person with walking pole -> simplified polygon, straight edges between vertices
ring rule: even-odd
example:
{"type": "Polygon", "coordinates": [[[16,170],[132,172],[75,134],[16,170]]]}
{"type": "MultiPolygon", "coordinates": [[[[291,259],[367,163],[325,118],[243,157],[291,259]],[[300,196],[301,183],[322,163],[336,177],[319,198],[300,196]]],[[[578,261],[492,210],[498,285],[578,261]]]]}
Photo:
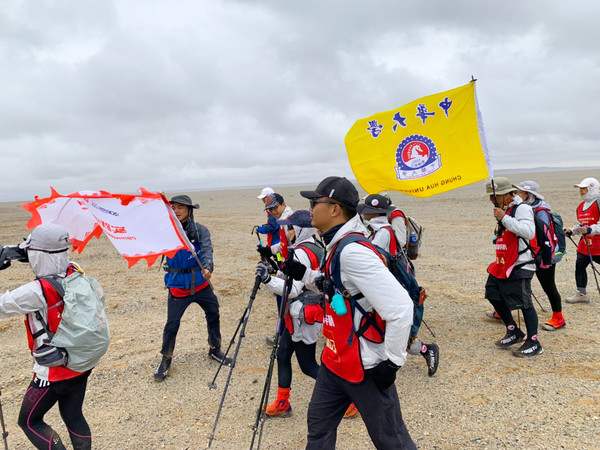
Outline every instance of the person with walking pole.
{"type": "Polygon", "coordinates": [[[534,213],[530,205],[524,204],[522,198],[516,195],[516,188],[504,177],[498,177],[486,183],[486,196],[494,204],[493,215],[497,222],[496,235],[493,241],[496,248],[496,259],[487,269],[488,277],[485,287],[485,296],[500,316],[506,327],[506,335],[495,343],[500,348],[507,349],[522,342],[526,334],[519,328],[514,320],[511,310],[522,310],[527,332],[527,340],[517,349],[512,351],[513,356],[522,357],[532,357],[543,353],[543,348],[538,339],[538,317],[532,302],[531,287],[531,280],[535,273],[536,267],[529,242],[535,237],[534,213]]]}
{"type": "Polygon", "coordinates": [[[225,365],[231,365],[232,360],[221,352],[221,344],[219,302],[209,282],[214,269],[213,256],[213,249],[208,228],[194,221],[193,210],[199,208],[199,204],[193,204],[190,197],[186,195],[178,195],[169,200],[176,216],[194,247],[194,253],[186,249],[179,250],[172,258],[166,258],[164,282],[169,291],[167,303],[167,320],[163,333],[163,342],[161,350],[162,358],[154,373],[154,380],[161,382],[166,378],[170,369],[178,331],[183,314],[192,303],[197,303],[204,311],[206,317],[209,347],[208,356],[225,365]]]}
{"type": "Polygon", "coordinates": [[[574,295],[566,300],[567,303],[589,303],[590,300],[587,294],[587,285],[588,279],[586,270],[587,266],[591,264],[595,278],[596,274],[594,263],[600,264],[600,236],[598,232],[600,221],[600,184],[598,180],[594,178],[585,178],[579,184],[575,184],[574,187],[578,188],[583,201],[576,209],[577,217],[579,223],[570,229],[565,230],[566,236],[580,235],[582,236],[577,247],[577,255],[575,271],[575,276],[577,291],[574,295]]]}
{"type": "Polygon", "coordinates": [[[308,288],[321,290],[326,300],[323,332],[326,342],[321,358],[322,363],[308,408],[307,419],[308,424],[307,449],[335,449],[337,429],[350,403],[355,403],[373,443],[379,449],[416,449],[415,445],[404,423],[395,384],[396,374],[407,358],[406,347],[413,318],[413,303],[408,293],[391,273],[366,237],[368,233],[356,209],[359,202],[358,191],[350,181],[342,177],[332,176],[324,179],[314,191],[300,191],[301,195],[309,200],[312,226],[322,231],[321,237],[326,245],[326,261],[322,271],[314,271],[296,260],[286,261],[282,271],[297,280],[301,280],[308,288]],[[346,239],[359,237],[361,242],[346,239]],[[380,334],[382,327],[386,327],[384,335],[380,334]]]}

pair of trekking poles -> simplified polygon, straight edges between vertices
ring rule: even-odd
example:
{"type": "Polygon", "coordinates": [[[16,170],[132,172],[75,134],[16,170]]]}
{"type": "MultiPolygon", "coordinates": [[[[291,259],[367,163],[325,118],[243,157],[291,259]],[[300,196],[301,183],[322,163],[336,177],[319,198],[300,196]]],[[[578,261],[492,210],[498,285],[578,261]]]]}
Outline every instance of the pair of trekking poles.
{"type": "MultiPolygon", "coordinates": [[[[588,241],[587,238],[586,240],[587,235],[583,235],[582,238],[585,244],[589,258],[592,269],[592,273],[593,273],[598,292],[600,295],[600,285],[596,274],[600,274],[600,273],[594,264],[593,259],[588,241]]],[[[578,247],[578,245],[573,239],[570,234],[568,237],[575,246],[578,247]]]]}
{"type": "MultiPolygon", "coordinates": [[[[261,399],[253,429],[253,434],[250,449],[254,449],[254,444],[258,434],[257,449],[260,448],[265,417],[265,411],[268,400],[274,366],[274,362],[277,356],[277,352],[279,345],[279,341],[284,329],[284,316],[287,311],[293,280],[291,277],[284,276],[284,294],[279,309],[276,329],[276,333],[270,357],[270,362],[261,396],[261,399]]],[[[230,369],[209,440],[208,447],[210,448],[215,437],[215,432],[218,424],[237,358],[241,345],[242,340],[245,336],[245,331],[253,304],[261,284],[261,277],[257,275],[254,284],[247,307],[241,317],[235,332],[230,341],[229,345],[226,350],[225,356],[227,356],[235,341],[239,331],[241,333],[234,352],[230,369]]],[[[221,362],[212,381],[207,384],[211,390],[216,388],[216,380],[222,368],[224,361],[221,362]]],[[[293,258],[293,250],[290,249],[289,257],[293,258]]],[[[259,236],[258,236],[260,245],[263,246],[259,236]]]]}

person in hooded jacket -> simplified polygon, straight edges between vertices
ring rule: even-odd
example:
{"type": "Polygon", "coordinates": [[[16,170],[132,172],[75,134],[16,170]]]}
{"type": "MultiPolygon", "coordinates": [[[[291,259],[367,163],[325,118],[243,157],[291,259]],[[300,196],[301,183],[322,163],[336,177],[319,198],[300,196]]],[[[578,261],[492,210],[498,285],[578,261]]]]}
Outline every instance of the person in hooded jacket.
{"type": "Polygon", "coordinates": [[[523,341],[525,334],[517,325],[510,310],[521,309],[527,330],[527,340],[517,349],[512,351],[513,356],[522,357],[532,357],[542,353],[543,349],[538,339],[538,317],[532,302],[531,281],[536,269],[533,255],[528,244],[535,237],[535,227],[533,210],[516,193],[516,188],[504,177],[497,177],[486,184],[486,195],[494,205],[493,214],[497,222],[496,236],[494,242],[496,249],[496,259],[488,268],[488,277],[485,287],[485,296],[500,316],[506,327],[506,335],[496,342],[496,346],[506,349],[523,341]]]}
{"type": "MultiPolygon", "coordinates": [[[[567,326],[562,312],[561,297],[556,286],[555,279],[556,259],[553,263],[547,266],[540,262],[536,267],[536,276],[542,288],[546,294],[550,302],[553,313],[551,319],[543,324],[542,328],[547,331],[554,331],[567,326]]],[[[535,216],[539,218],[551,231],[552,228],[552,219],[549,212],[552,209],[550,205],[544,201],[543,195],[539,193],[539,185],[534,181],[528,180],[512,186],[517,189],[516,193],[523,201],[523,203],[531,206],[535,216]]]]}
{"type": "MultiPolygon", "coordinates": [[[[0,295],[0,318],[24,315],[29,346],[32,354],[41,347],[49,344],[50,340],[46,327],[55,334],[60,324],[64,305],[54,286],[43,277],[54,277],[58,282],[75,271],[83,272],[78,266],[68,261],[69,235],[65,228],[56,224],[44,224],[35,228],[27,240],[19,246],[35,274],[36,280],[0,295]]],[[[66,448],[57,432],[44,421],[44,415],[57,403],[74,449],[92,449],[92,440],[90,428],[83,414],[82,409],[90,370],[83,373],[76,372],[66,367],[66,358],[63,364],[51,367],[43,365],[34,358],[33,378],[24,396],[19,415],[18,424],[35,447],[39,449],[62,449],[66,448]]],[[[99,284],[95,289],[100,298],[105,297],[99,284]]]]}
{"type": "MultiPolygon", "coordinates": [[[[374,244],[386,251],[391,255],[399,257],[412,272],[412,264],[408,264],[408,259],[404,253],[403,247],[398,241],[395,233],[388,219],[390,213],[397,210],[396,206],[391,204],[391,200],[383,195],[373,194],[375,195],[369,195],[364,199],[364,203],[358,204],[357,211],[362,217],[368,229],[373,230],[370,238],[374,244]]],[[[423,356],[426,362],[429,376],[433,376],[436,372],[439,364],[439,346],[434,343],[427,344],[422,342],[417,334],[423,319],[424,308],[424,304],[414,307],[415,315],[409,338],[407,350],[409,354],[423,356]]]]}
{"type": "Polygon", "coordinates": [[[213,359],[226,365],[230,366],[232,362],[231,358],[225,356],[221,350],[221,341],[219,303],[210,283],[210,279],[214,270],[213,255],[213,249],[209,229],[194,221],[193,210],[199,208],[199,204],[193,204],[190,197],[186,195],[178,195],[171,198],[170,203],[188,238],[194,247],[194,253],[186,249],[179,250],[172,258],[166,258],[164,282],[169,291],[167,303],[167,320],[163,333],[163,342],[161,350],[162,358],[154,374],[155,381],[163,381],[168,374],[170,368],[181,319],[186,309],[193,303],[197,303],[204,311],[206,317],[209,347],[208,356],[213,359]]]}
{"type": "Polygon", "coordinates": [[[322,231],[321,237],[326,245],[327,258],[322,272],[313,270],[294,259],[287,259],[283,267],[283,272],[314,290],[322,290],[327,300],[323,328],[326,344],[321,357],[322,362],[309,405],[307,417],[308,426],[307,449],[335,449],[337,428],[351,402],[355,404],[365,424],[374,445],[379,449],[416,449],[415,445],[404,423],[395,384],[396,373],[406,360],[406,347],[413,318],[413,303],[409,295],[387,268],[379,254],[366,237],[368,233],[356,211],[359,200],[358,191],[347,178],[331,176],[324,179],[314,191],[301,191],[301,195],[310,201],[312,226],[322,231]],[[386,328],[383,336],[376,329],[386,328]],[[333,260],[340,262],[332,267],[333,260]],[[361,240],[353,242],[354,237],[361,240]]]}
{"type": "MultiPolygon", "coordinates": [[[[566,303],[589,303],[590,300],[587,294],[587,267],[592,261],[597,264],[600,264],[600,237],[599,233],[600,225],[600,185],[598,180],[594,178],[589,177],[582,180],[579,184],[573,186],[579,189],[582,201],[576,211],[579,224],[565,231],[566,236],[578,235],[582,236],[577,247],[577,255],[575,271],[575,276],[577,291],[572,297],[566,299],[566,303]]],[[[596,269],[592,266],[592,270],[596,269]]]]}

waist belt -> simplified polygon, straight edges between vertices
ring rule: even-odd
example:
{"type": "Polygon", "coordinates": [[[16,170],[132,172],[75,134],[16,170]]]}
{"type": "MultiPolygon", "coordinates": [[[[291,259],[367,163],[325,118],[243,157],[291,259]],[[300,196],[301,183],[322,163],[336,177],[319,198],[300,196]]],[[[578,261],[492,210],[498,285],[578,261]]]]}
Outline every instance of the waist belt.
{"type": "Polygon", "coordinates": [[[196,267],[182,269],[180,268],[171,268],[166,263],[163,267],[163,269],[167,272],[172,273],[170,272],[183,273],[191,273],[198,270],[201,270],[200,266],[196,266],[196,267]]]}

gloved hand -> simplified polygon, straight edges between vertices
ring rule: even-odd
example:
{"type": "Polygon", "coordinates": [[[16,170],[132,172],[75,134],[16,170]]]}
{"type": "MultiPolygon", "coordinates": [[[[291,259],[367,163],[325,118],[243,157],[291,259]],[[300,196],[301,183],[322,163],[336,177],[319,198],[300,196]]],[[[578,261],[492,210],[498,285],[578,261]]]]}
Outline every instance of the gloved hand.
{"type": "Polygon", "coordinates": [[[332,280],[327,278],[323,275],[319,275],[315,280],[315,285],[319,291],[324,294],[325,301],[330,302],[335,294],[335,289],[334,284],[332,280]]]}
{"type": "Polygon", "coordinates": [[[261,278],[261,282],[267,284],[271,281],[271,277],[268,264],[262,261],[260,262],[259,262],[256,268],[255,275],[260,277],[261,278]]]}
{"type": "Polygon", "coordinates": [[[301,281],[307,269],[308,268],[298,261],[291,259],[285,261],[282,269],[281,269],[284,274],[294,279],[294,280],[301,281]]]}
{"type": "Polygon", "coordinates": [[[566,236],[568,237],[572,236],[573,232],[569,229],[565,229],[563,230],[566,236]]]}
{"type": "Polygon", "coordinates": [[[393,363],[389,359],[381,362],[373,368],[367,371],[374,381],[377,386],[381,389],[386,389],[390,387],[394,382],[396,378],[396,373],[401,367],[393,363]]]}
{"type": "Polygon", "coordinates": [[[262,260],[263,259],[267,259],[273,256],[273,254],[270,247],[269,246],[263,247],[259,246],[257,247],[257,251],[260,255],[262,260]]]}

